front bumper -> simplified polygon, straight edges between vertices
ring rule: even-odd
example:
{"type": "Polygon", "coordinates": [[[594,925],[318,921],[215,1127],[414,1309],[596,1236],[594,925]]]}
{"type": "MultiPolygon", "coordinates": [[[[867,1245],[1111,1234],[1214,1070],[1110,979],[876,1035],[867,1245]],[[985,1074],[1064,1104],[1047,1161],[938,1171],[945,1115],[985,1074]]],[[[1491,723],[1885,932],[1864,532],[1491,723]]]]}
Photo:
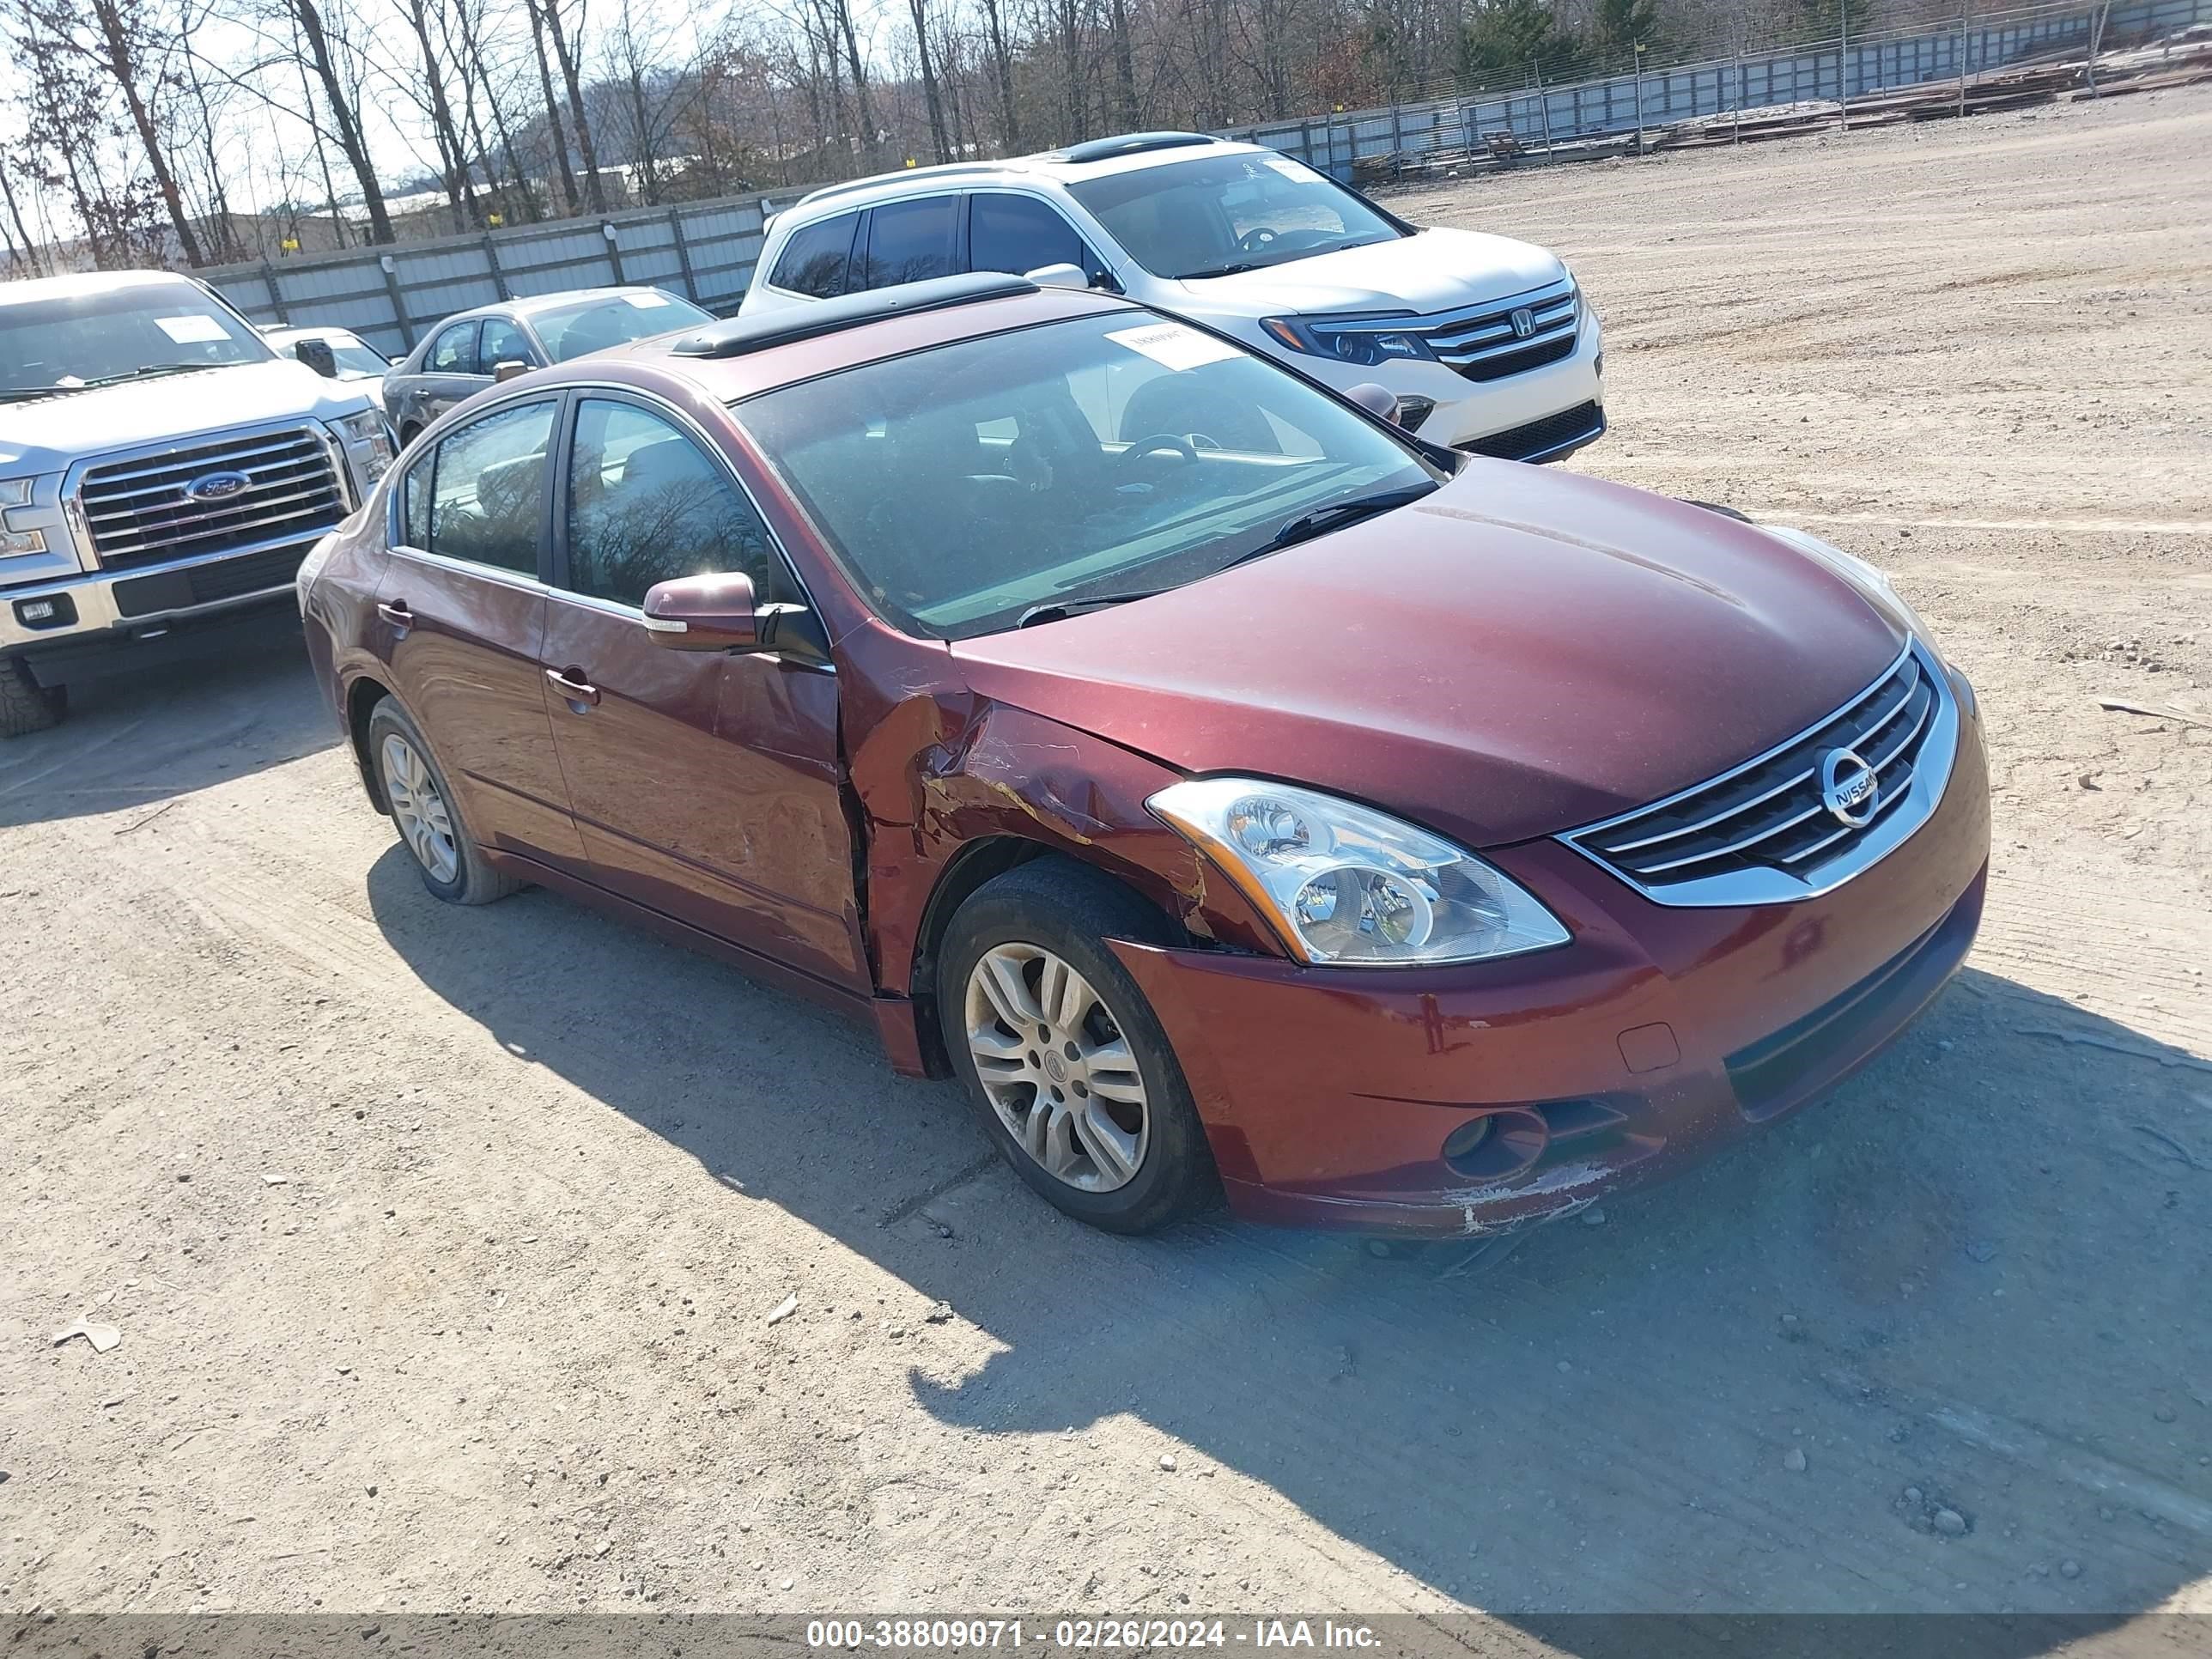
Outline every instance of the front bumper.
{"type": "Polygon", "coordinates": [[[78,574],[61,580],[0,589],[0,655],[24,655],[52,669],[66,661],[135,644],[246,607],[290,596],[300,564],[326,528],[302,537],[296,535],[216,555],[134,568],[78,574]],[[32,621],[41,606],[52,606],[52,616],[32,621]]]}
{"type": "Polygon", "coordinates": [[[1422,971],[1310,969],[1282,959],[1114,944],[1168,1033],[1192,1090],[1233,1208],[1252,1220],[1418,1235],[1487,1235],[1583,1209],[1615,1188],[1668,1175],[1807,1103],[1875,1056],[1930,1001],[1966,955],[1980,920],[1990,842],[1986,767],[1972,697],[1962,694],[1959,750],[1943,801],[1911,839],[1844,885],[1815,899],[1733,909],[1692,909],[1657,905],[1557,841],[1536,841],[1485,854],[1550,904],[1574,935],[1569,946],[1507,962],[1422,971]],[[1447,1136],[1486,1115],[1488,1137],[1455,1165],[1443,1156],[1447,1136]]]}
{"type": "Polygon", "coordinates": [[[1480,454],[1528,460],[1558,460],[1601,437],[1605,429],[1601,360],[1603,349],[1602,329],[1595,313],[1584,312],[1572,354],[1557,362],[1492,381],[1472,381],[1443,363],[1408,359],[1363,367],[1304,355],[1291,358],[1270,342],[1275,354],[1341,392],[1364,383],[1381,384],[1402,400],[1419,399],[1434,405],[1413,430],[1425,441],[1480,454]]]}

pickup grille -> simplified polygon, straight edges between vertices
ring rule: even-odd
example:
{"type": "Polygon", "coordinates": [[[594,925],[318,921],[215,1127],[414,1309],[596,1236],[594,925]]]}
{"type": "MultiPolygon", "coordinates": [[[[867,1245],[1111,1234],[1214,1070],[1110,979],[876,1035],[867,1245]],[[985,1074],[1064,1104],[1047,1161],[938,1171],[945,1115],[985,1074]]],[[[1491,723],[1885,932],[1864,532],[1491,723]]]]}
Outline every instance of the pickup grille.
{"type": "Polygon", "coordinates": [[[1574,351],[1579,314],[1572,288],[1562,283],[1519,296],[1421,320],[1421,335],[1434,356],[1468,379],[1478,381],[1493,381],[1563,359],[1574,351]],[[1515,317],[1520,311],[1527,313],[1528,333],[1516,329],[1515,317]]]}
{"type": "Polygon", "coordinates": [[[346,510],[329,442],[310,429],[295,429],[231,439],[154,456],[100,463],[87,470],[79,489],[79,501],[95,552],[103,568],[126,568],[172,559],[209,556],[293,537],[312,540],[340,520],[346,510]],[[240,474],[247,482],[233,494],[214,500],[196,500],[185,492],[193,482],[222,473],[240,474]]]}
{"type": "Polygon", "coordinates": [[[1573,842],[1644,889],[1662,896],[1669,886],[1759,865],[1802,877],[1843,851],[1902,804],[1943,693],[1910,649],[1887,673],[1820,724],[1748,765],[1662,802],[1574,836],[1573,842]],[[1824,803],[1821,772],[1828,752],[1847,749],[1863,760],[1879,780],[1871,814],[1862,826],[1845,824],[1824,803]]]}

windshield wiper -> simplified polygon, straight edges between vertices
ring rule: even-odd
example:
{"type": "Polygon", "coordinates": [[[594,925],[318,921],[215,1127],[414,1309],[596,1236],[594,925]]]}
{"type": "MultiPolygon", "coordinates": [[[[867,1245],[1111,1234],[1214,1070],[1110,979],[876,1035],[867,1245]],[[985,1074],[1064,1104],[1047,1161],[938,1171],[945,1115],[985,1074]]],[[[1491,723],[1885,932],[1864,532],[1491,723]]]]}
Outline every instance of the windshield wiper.
{"type": "Polygon", "coordinates": [[[1018,629],[1060,619],[1085,609],[1113,605],[1154,597],[1163,589],[1088,596],[1072,599],[1042,602],[1030,607],[1021,613],[1015,624],[1018,629]]]}
{"type": "Polygon", "coordinates": [[[98,387],[110,386],[135,379],[196,371],[217,366],[207,363],[169,363],[142,366],[133,370],[85,381],[86,387],[98,387]]]}
{"type": "Polygon", "coordinates": [[[0,401],[18,401],[37,399],[83,389],[80,386],[50,386],[25,387],[0,387],[0,401]]]}
{"type": "Polygon", "coordinates": [[[1330,530],[1422,499],[1439,487],[1434,482],[1425,481],[1419,484],[1401,487],[1325,504],[1294,517],[1284,523],[1267,543],[1229,562],[1223,568],[1276,551],[1330,530]]]}
{"type": "Polygon", "coordinates": [[[1244,261],[1227,264],[1220,266],[1182,273],[1176,280],[1198,280],[1243,273],[1261,268],[1261,261],[1244,261]]]}

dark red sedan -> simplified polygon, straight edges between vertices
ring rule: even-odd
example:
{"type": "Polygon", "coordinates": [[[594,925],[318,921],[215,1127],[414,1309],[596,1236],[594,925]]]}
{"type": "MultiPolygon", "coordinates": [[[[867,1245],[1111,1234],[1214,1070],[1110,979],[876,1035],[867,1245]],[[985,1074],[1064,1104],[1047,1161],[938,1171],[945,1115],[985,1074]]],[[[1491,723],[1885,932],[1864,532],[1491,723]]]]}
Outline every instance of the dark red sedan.
{"type": "Polygon", "coordinates": [[[1790,1111],[1875,1054],[1928,1002],[1966,955],[1981,914],[1988,846],[1987,785],[1974,693],[1876,571],[1811,538],[1557,471],[1453,455],[1220,338],[1114,298],[981,276],[916,285],[674,335],[510,381],[434,424],[301,575],[309,647],[377,807],[392,816],[433,894],[476,904],[535,882],[611,907],[873,1022],[898,1073],[961,1078],[993,1139],[1034,1188],[1073,1216],[1121,1231],[1155,1229],[1225,1195],[1244,1215],[1383,1231],[1477,1234],[1577,1209],[1790,1111]]]}

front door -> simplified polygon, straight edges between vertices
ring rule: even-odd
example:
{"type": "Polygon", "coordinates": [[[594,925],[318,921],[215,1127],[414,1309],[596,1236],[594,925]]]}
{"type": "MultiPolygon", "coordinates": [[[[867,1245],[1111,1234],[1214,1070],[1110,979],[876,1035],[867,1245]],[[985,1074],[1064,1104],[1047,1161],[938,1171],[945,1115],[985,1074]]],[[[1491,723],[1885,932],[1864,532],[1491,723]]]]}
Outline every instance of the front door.
{"type": "Polygon", "coordinates": [[[599,884],[736,945],[843,988],[866,991],[871,981],[860,940],[850,836],[839,785],[835,673],[768,654],[683,653],[655,646],[641,622],[643,596],[655,582],[690,574],[744,571],[763,604],[803,598],[753,504],[724,461],[675,413],[626,396],[587,394],[576,400],[565,486],[556,501],[554,581],[543,652],[556,744],[573,811],[599,884]]]}
{"type": "Polygon", "coordinates": [[[481,842],[573,867],[582,862],[583,847],[570,815],[549,716],[541,658],[549,604],[539,567],[546,526],[550,447],[561,402],[546,398],[497,410],[460,427],[411,463],[399,484],[404,535],[386,565],[377,592],[380,644],[393,689],[416,721],[456,795],[465,821],[481,842]]]}

